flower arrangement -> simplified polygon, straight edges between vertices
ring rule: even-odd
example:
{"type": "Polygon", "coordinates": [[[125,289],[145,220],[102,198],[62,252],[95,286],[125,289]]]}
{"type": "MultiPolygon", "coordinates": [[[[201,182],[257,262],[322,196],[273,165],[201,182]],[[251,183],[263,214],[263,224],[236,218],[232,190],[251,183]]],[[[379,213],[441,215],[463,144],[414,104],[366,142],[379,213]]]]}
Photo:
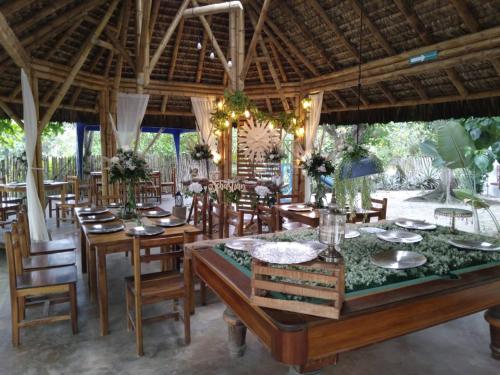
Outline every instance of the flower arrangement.
{"type": "Polygon", "coordinates": [[[188,191],[192,194],[198,194],[203,192],[204,190],[203,186],[198,182],[192,182],[188,187],[188,191]]]}
{"type": "Polygon", "coordinates": [[[265,152],[265,156],[264,158],[266,162],[277,163],[284,159],[286,155],[285,154],[281,149],[279,145],[273,145],[272,147],[265,152]]]}
{"type": "Polygon", "coordinates": [[[335,168],[333,162],[328,158],[324,156],[319,153],[314,153],[302,160],[300,165],[304,171],[309,176],[314,178],[318,178],[322,176],[326,176],[334,174],[335,168]]]}
{"type": "Polygon", "coordinates": [[[126,185],[124,191],[124,210],[121,215],[125,218],[131,218],[134,214],[136,207],[135,183],[141,180],[147,180],[151,174],[146,161],[142,155],[131,150],[125,149],[118,149],[116,156],[110,158],[109,177],[111,183],[122,182],[126,185]]]}
{"type": "Polygon", "coordinates": [[[213,158],[210,148],[207,144],[201,143],[197,143],[199,144],[194,145],[192,149],[190,154],[192,159],[198,161],[207,160],[213,158]]]}

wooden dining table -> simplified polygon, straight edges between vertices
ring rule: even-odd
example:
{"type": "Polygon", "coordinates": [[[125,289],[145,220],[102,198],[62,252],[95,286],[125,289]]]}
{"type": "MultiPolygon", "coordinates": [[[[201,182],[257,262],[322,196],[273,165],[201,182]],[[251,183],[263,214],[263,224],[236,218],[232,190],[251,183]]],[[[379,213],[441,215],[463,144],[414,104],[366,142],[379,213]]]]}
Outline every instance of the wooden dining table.
{"type": "MultiPolygon", "coordinates": [[[[123,222],[127,229],[112,233],[94,234],[88,232],[88,227],[93,224],[84,223],[85,215],[81,215],[82,208],[75,208],[78,225],[80,229],[81,249],[81,256],[82,272],[87,274],[90,298],[93,303],[97,300],[99,307],[100,331],[101,336],[107,335],[109,331],[108,296],[107,275],[107,255],[115,253],[124,253],[128,251],[132,251],[133,241],[133,237],[127,234],[125,230],[137,225],[135,221],[123,221],[116,219],[107,223],[114,223],[123,222]]],[[[165,228],[164,233],[156,237],[178,237],[185,232],[201,233],[198,228],[189,224],[185,224],[177,227],[165,228]]],[[[143,225],[155,225],[155,219],[142,218],[143,225]]],[[[181,239],[179,245],[184,244],[181,239]]]]}
{"type": "MultiPolygon", "coordinates": [[[[66,187],[68,184],[68,182],[62,181],[44,181],[44,190],[49,191],[59,190],[61,195],[66,192],[66,187]]],[[[18,192],[16,193],[22,192],[26,192],[26,183],[7,183],[3,184],[0,184],[0,192],[18,192]]]]}
{"type": "MultiPolygon", "coordinates": [[[[286,218],[292,221],[297,222],[313,227],[318,227],[320,219],[320,209],[312,208],[303,211],[299,211],[291,209],[291,206],[295,206],[298,204],[294,203],[295,204],[282,204],[276,205],[277,209],[278,217],[278,226],[279,230],[282,230],[282,218],[286,218]]],[[[372,217],[378,217],[380,211],[372,210],[362,210],[356,212],[356,221],[362,221],[365,217],[369,219],[372,217]]],[[[349,219],[351,214],[348,210],[346,214],[349,219]]],[[[304,205],[306,203],[298,203],[304,205]]]]}

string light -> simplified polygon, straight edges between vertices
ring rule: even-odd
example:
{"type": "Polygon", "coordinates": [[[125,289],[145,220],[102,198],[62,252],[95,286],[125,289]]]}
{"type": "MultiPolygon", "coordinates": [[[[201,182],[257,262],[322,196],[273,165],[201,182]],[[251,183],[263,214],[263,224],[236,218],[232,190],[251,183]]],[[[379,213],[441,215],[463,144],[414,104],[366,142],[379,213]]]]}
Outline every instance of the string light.
{"type": "Polygon", "coordinates": [[[223,110],[224,102],[221,100],[217,102],[217,106],[218,110],[222,111],[223,110]]]}
{"type": "Polygon", "coordinates": [[[247,119],[250,118],[250,114],[251,115],[249,110],[247,108],[244,112],[245,119],[246,117],[247,119]]]}
{"type": "Polygon", "coordinates": [[[299,137],[303,137],[305,133],[305,132],[304,128],[300,127],[302,128],[298,128],[295,133],[297,133],[295,134],[299,137]]]}
{"type": "Polygon", "coordinates": [[[231,118],[234,119],[236,118],[236,114],[233,110],[231,113],[231,118]]]}
{"type": "Polygon", "coordinates": [[[302,106],[304,110],[310,110],[311,106],[312,106],[312,102],[311,98],[304,98],[302,101],[302,106]]]}
{"type": "Polygon", "coordinates": [[[270,121],[269,123],[269,127],[272,131],[274,129],[274,125],[275,126],[273,121],[270,121]]]}
{"type": "Polygon", "coordinates": [[[224,124],[227,129],[230,125],[230,124],[229,120],[225,120],[224,124]]]}

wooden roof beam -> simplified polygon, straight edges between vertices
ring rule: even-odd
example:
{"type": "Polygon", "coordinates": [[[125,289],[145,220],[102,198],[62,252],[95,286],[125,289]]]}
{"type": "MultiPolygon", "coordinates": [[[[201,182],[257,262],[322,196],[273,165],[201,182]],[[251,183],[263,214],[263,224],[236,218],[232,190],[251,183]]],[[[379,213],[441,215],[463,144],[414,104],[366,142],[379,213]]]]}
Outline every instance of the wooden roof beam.
{"type": "Polygon", "coordinates": [[[178,26],[176,38],[173,50],[172,55],[171,61],[168,74],[168,79],[170,82],[173,78],[177,61],[178,54],[182,37],[184,26],[184,18],[179,22],[179,26],[178,26]]]}
{"type": "Polygon", "coordinates": [[[18,125],[22,128],[24,128],[24,124],[20,117],[8,106],[8,104],[1,100],[0,101],[0,110],[1,108],[3,112],[14,121],[15,121],[17,125],[18,125]]]}
{"type": "MultiPolygon", "coordinates": [[[[163,37],[149,64],[148,81],[149,84],[149,78],[150,74],[154,69],[170,40],[176,27],[177,27],[182,17],[185,10],[189,4],[190,0],[183,0],[183,1],[174,18],[167,29],[163,37]]],[[[206,21],[203,16],[201,16],[205,22],[206,24],[206,21]]]]}
{"type": "MultiPolygon", "coordinates": [[[[199,52],[199,56],[196,75],[196,81],[197,83],[201,82],[203,72],[203,68],[208,40],[208,33],[204,32],[203,37],[201,50],[199,52]]],[[[212,15],[208,16],[207,22],[210,26],[212,19],[212,15]]]]}
{"type": "MultiPolygon", "coordinates": [[[[260,82],[263,83],[267,82],[265,80],[265,79],[260,62],[261,61],[256,58],[254,58],[260,82]]],[[[267,108],[270,113],[273,113],[273,110],[271,100],[268,98],[265,99],[267,108]]]]}
{"type": "Polygon", "coordinates": [[[240,1],[230,1],[211,4],[203,6],[199,6],[198,4],[193,2],[193,3],[196,6],[185,10],[183,15],[185,19],[186,18],[198,17],[208,15],[225,12],[230,12],[234,10],[243,10],[243,6],[240,1]]]}
{"type": "Polygon", "coordinates": [[[24,8],[29,6],[39,0],[16,0],[14,1],[10,1],[0,5],[0,13],[4,14],[5,16],[9,16],[14,13],[24,8]]]}
{"type": "Polygon", "coordinates": [[[9,25],[4,15],[0,12],[0,43],[7,53],[10,56],[17,66],[23,69],[27,75],[31,75],[31,69],[30,56],[25,50],[20,41],[12,29],[9,25]]]}
{"type": "Polygon", "coordinates": [[[50,16],[57,13],[61,9],[67,6],[73,2],[73,0],[63,0],[59,1],[53,1],[45,5],[42,9],[31,16],[24,19],[24,21],[17,24],[13,26],[13,29],[16,34],[22,34],[26,30],[34,26],[39,22],[44,20],[50,16]]]}
{"type": "Polygon", "coordinates": [[[255,49],[260,36],[263,27],[266,19],[271,0],[265,0],[260,11],[258,20],[256,25],[248,48],[247,53],[242,69],[240,76],[240,80],[244,81],[248,72],[252,59],[255,53],[255,49]]]}
{"type": "Polygon", "coordinates": [[[66,94],[84,63],[89,53],[93,46],[93,42],[98,39],[114,12],[120,0],[113,0],[103,17],[100,23],[95,30],[92,35],[89,36],[83,46],[78,59],[74,66],[72,68],[70,73],[54,100],[45,113],[40,123],[39,131],[40,133],[50,120],[66,94]]]}
{"type": "Polygon", "coordinates": [[[283,81],[284,82],[288,82],[288,78],[285,71],[279,55],[277,50],[273,43],[269,42],[268,42],[272,55],[277,66],[283,81]]]}
{"type": "Polygon", "coordinates": [[[129,51],[126,49],[121,40],[120,40],[115,36],[113,32],[105,28],[105,32],[115,50],[119,52],[126,61],[129,66],[131,67],[135,74],[137,73],[137,69],[133,59],[130,55],[129,51]]]}
{"type": "Polygon", "coordinates": [[[299,77],[301,79],[305,78],[302,72],[302,71],[298,66],[293,59],[288,53],[281,45],[276,39],[274,36],[267,34],[267,38],[268,42],[274,46],[285,59],[299,77]]]}
{"type": "Polygon", "coordinates": [[[477,32],[481,30],[479,24],[467,5],[466,1],[462,0],[450,0],[453,6],[454,6],[463,22],[470,32],[477,32]]]}
{"type": "Polygon", "coordinates": [[[500,59],[491,59],[490,62],[494,68],[498,76],[499,75],[500,77],[500,59]]]}
{"type": "Polygon", "coordinates": [[[167,111],[166,107],[167,108],[168,99],[168,95],[164,95],[162,98],[161,109],[161,113],[165,113],[167,111]]]}

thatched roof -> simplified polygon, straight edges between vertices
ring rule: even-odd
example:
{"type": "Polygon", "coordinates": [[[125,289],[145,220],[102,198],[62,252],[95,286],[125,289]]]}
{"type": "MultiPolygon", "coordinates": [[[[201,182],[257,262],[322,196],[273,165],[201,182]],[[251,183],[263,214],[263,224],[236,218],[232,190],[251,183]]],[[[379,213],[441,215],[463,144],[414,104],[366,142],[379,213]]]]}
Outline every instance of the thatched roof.
{"type": "MultiPolygon", "coordinates": [[[[272,0],[261,33],[271,59],[271,64],[259,44],[245,80],[245,90],[263,110],[283,111],[283,104],[273,78],[272,69],[276,71],[280,86],[291,107],[295,106],[297,95],[320,89],[325,89],[323,121],[339,123],[357,121],[357,52],[359,45],[360,12],[363,12],[363,53],[362,121],[411,120],[500,114],[500,2],[492,0],[272,0]],[[435,49],[439,55],[436,60],[410,65],[409,58],[435,49]]],[[[113,1],[106,0],[8,0],[0,6],[0,11],[31,58],[32,66],[39,79],[38,88],[42,112],[52,101],[78,57],[85,40],[96,28],[113,1]]],[[[228,80],[220,60],[207,57],[213,46],[197,17],[190,17],[181,22],[151,73],[151,83],[145,90],[151,97],[145,123],[178,127],[192,127],[190,94],[221,94],[228,80]],[[196,47],[198,41],[203,45],[201,53],[196,47]]],[[[121,0],[100,37],[95,43],[54,118],[71,121],[98,122],[98,96],[103,89],[112,88],[119,57],[123,62],[120,91],[135,91],[136,32],[135,1],[121,0]],[[126,36],[124,45],[120,45],[120,35],[126,36]]],[[[0,47],[0,100],[19,114],[21,98],[19,69],[6,51],[0,47]]],[[[181,4],[181,0],[152,0],[150,52],[154,54],[181,4]]],[[[228,14],[222,13],[206,17],[223,52],[229,49],[228,14]]],[[[246,50],[254,33],[253,21],[258,20],[263,1],[244,1],[246,50]]],[[[198,0],[200,5],[215,2],[198,0]]]]}

